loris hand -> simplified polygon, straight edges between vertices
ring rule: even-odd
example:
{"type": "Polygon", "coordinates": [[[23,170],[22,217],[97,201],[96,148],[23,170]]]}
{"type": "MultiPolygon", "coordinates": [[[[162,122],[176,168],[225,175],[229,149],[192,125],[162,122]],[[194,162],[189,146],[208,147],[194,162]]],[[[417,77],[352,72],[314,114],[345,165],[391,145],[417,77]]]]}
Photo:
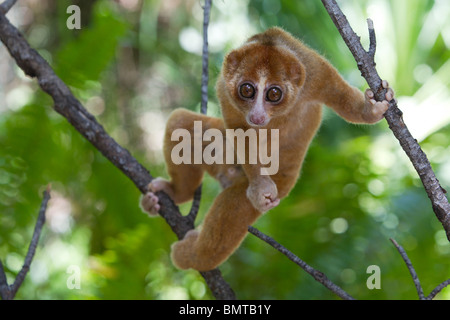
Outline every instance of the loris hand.
{"type": "Polygon", "coordinates": [[[383,88],[387,89],[385,97],[386,100],[384,100],[381,102],[375,100],[373,91],[371,89],[367,89],[365,93],[365,102],[364,119],[368,121],[369,123],[373,123],[377,122],[382,119],[389,106],[389,102],[394,98],[394,92],[389,86],[387,81],[383,80],[382,83],[383,88]]]}
{"type": "Polygon", "coordinates": [[[251,181],[247,190],[247,197],[255,208],[262,213],[264,213],[271,209],[275,207],[280,203],[280,199],[278,197],[278,191],[276,185],[270,177],[266,176],[260,176],[257,180],[251,181]]]}
{"type": "Polygon", "coordinates": [[[164,191],[171,194],[171,190],[170,183],[166,180],[162,178],[155,178],[148,186],[149,192],[142,196],[140,202],[141,209],[145,212],[149,214],[149,216],[157,216],[160,209],[159,200],[155,193],[159,191],[164,191]]]}

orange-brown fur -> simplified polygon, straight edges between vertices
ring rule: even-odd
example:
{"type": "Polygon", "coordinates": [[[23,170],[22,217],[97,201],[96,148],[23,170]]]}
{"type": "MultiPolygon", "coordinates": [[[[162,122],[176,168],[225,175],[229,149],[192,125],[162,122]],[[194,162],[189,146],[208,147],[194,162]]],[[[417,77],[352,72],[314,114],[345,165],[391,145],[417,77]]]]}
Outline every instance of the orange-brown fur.
{"type": "MultiPolygon", "coordinates": [[[[142,198],[142,206],[149,212],[155,213],[159,210],[158,199],[151,193],[164,189],[177,204],[190,200],[195,190],[201,183],[204,171],[219,179],[225,176],[224,190],[218,195],[206,216],[200,231],[192,230],[183,239],[172,246],[172,259],[175,265],[182,269],[192,268],[203,271],[215,268],[229,257],[245,238],[248,226],[254,223],[262,213],[276,206],[281,198],[286,197],[296,182],[308,147],[321,122],[321,106],[324,102],[346,120],[355,123],[374,123],[380,120],[387,108],[387,101],[375,102],[371,91],[367,91],[365,96],[361,91],[345,82],[333,66],[321,56],[280,28],[273,28],[252,37],[241,47],[231,52],[226,56],[216,88],[224,119],[209,117],[181,109],[174,111],[167,123],[164,151],[171,182],[158,178],[149,185],[150,192],[142,198]],[[192,129],[194,120],[202,120],[203,129],[216,128],[224,132],[225,128],[246,130],[250,128],[279,129],[279,170],[275,175],[265,176],[260,174],[261,164],[244,164],[240,167],[229,165],[173,165],[169,154],[176,143],[170,140],[172,131],[178,128],[192,129]],[[250,99],[243,98],[239,91],[240,85],[247,82],[253,84],[257,95],[250,99]],[[270,102],[264,93],[274,86],[283,92],[281,100],[275,103],[270,102]]],[[[393,91],[388,89],[387,100],[393,99],[393,91]]]]}

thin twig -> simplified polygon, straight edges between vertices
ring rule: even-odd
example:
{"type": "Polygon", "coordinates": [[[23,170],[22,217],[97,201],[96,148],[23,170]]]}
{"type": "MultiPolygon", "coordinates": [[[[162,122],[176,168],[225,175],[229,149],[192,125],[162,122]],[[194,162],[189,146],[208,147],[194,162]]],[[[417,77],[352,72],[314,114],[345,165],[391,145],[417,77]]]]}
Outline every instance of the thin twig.
{"type": "Polygon", "coordinates": [[[195,190],[191,207],[189,214],[187,215],[187,219],[189,219],[192,223],[193,226],[200,207],[200,203],[202,194],[202,184],[200,184],[200,186],[195,190]]]}
{"type": "Polygon", "coordinates": [[[424,300],[425,298],[425,294],[424,296],[423,290],[416,272],[411,262],[402,246],[399,245],[395,240],[391,238],[391,241],[397,249],[404,261],[411,275],[417,291],[420,300],[424,300]]]}
{"type": "Polygon", "coordinates": [[[323,285],[331,291],[340,297],[345,300],[353,300],[355,299],[338,286],[328,279],[326,275],[310,266],[305,262],[286,248],[269,236],[266,235],[257,229],[249,225],[248,231],[252,234],[270,245],[277,250],[283,254],[289,259],[298,265],[309,274],[317,281],[323,285]]]}
{"type": "Polygon", "coordinates": [[[5,0],[4,2],[0,4],[0,13],[5,14],[12,8],[17,1],[18,0],[5,0]]]}
{"type": "MultiPolygon", "coordinates": [[[[388,111],[385,114],[385,118],[398,141],[410,160],[417,172],[432,204],[433,211],[445,230],[448,239],[450,242],[450,204],[445,195],[445,191],[440,184],[433,171],[430,162],[418,143],[412,136],[402,118],[402,112],[398,107],[395,98],[390,103],[388,111]]],[[[324,6],[353,55],[357,63],[359,69],[374,93],[376,100],[381,101],[385,100],[386,90],[382,86],[382,82],[375,67],[375,62],[371,53],[374,52],[374,42],[372,38],[372,47],[369,53],[364,50],[359,38],[350,25],[347,19],[337,4],[335,0],[321,0],[324,6]]],[[[369,27],[369,34],[374,37],[374,29],[369,27]]]]}
{"type": "Polygon", "coordinates": [[[371,19],[367,19],[369,34],[370,43],[368,53],[370,57],[374,60],[375,55],[376,51],[376,36],[373,22],[371,19]]]}
{"type": "Polygon", "coordinates": [[[29,247],[24,263],[13,284],[11,288],[14,294],[16,293],[18,289],[21,285],[26,275],[29,270],[32,260],[36,251],[37,246],[42,229],[45,222],[45,214],[47,207],[48,202],[50,198],[50,192],[51,189],[50,184],[44,192],[43,197],[38,217],[29,247]]]}
{"type": "Polygon", "coordinates": [[[10,286],[8,286],[5,273],[4,274],[3,266],[0,261],[0,293],[3,300],[13,300],[17,292],[24,280],[28,272],[36,250],[39,239],[43,226],[45,222],[45,214],[47,207],[48,202],[50,198],[50,185],[44,192],[42,201],[34,231],[32,237],[27,254],[24,260],[24,264],[16,277],[14,283],[10,286]]]}
{"type": "Polygon", "coordinates": [[[431,300],[446,287],[449,285],[450,285],[450,279],[448,279],[436,287],[426,298],[426,300],[431,300]]]}
{"type": "Polygon", "coordinates": [[[7,282],[6,274],[5,273],[2,262],[0,260],[0,298],[3,300],[11,300],[11,291],[7,282]]]}
{"type": "Polygon", "coordinates": [[[420,300],[431,300],[446,287],[450,284],[450,279],[447,280],[438,285],[426,298],[424,294],[424,293],[416,272],[410,260],[402,246],[398,244],[395,240],[391,238],[391,241],[397,249],[405,262],[410,273],[412,277],[420,300]]]}
{"type": "Polygon", "coordinates": [[[207,114],[208,93],[209,71],[209,60],[208,37],[208,29],[210,18],[211,4],[211,0],[205,0],[205,4],[203,10],[204,10],[203,31],[203,39],[202,62],[202,73],[201,90],[202,94],[201,103],[201,113],[205,115],[207,114]]]}
{"type": "MultiPolygon", "coordinates": [[[[211,4],[211,0],[205,0],[205,4],[203,8],[204,12],[203,23],[203,38],[202,61],[202,69],[201,92],[201,108],[200,112],[205,115],[207,114],[208,94],[209,72],[209,60],[208,37],[208,29],[210,18],[211,4]]],[[[194,222],[198,213],[200,207],[200,203],[202,195],[202,184],[195,191],[192,203],[191,209],[187,217],[190,221],[194,222]]]]}

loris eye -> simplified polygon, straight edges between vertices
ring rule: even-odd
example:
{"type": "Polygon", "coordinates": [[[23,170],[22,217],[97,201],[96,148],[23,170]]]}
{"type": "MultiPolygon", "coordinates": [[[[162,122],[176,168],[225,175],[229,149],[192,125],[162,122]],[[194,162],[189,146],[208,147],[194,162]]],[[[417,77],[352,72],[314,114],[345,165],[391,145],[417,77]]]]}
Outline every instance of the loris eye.
{"type": "Polygon", "coordinates": [[[255,89],[252,85],[248,83],[245,83],[241,85],[239,89],[239,92],[242,98],[248,99],[252,99],[254,97],[255,93],[255,89]]]}
{"type": "Polygon", "coordinates": [[[266,96],[266,100],[272,102],[279,102],[282,96],[282,90],[277,87],[271,87],[267,92],[266,96]]]}

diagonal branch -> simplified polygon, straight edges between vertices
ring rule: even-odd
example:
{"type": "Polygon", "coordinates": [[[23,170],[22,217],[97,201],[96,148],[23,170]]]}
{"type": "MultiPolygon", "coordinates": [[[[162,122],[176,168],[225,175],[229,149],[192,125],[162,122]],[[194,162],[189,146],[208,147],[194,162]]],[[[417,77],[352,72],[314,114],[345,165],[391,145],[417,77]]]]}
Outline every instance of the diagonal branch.
{"type": "MultiPolygon", "coordinates": [[[[153,178],[149,172],[124,148],[115,141],[73,95],[69,88],[54,72],[48,63],[32,48],[19,32],[1,12],[0,14],[0,38],[20,68],[30,77],[36,77],[41,88],[52,97],[54,104],[54,109],[68,120],[80,134],[81,134],[110,161],[130,179],[142,193],[147,192],[147,186],[153,178]]],[[[193,228],[193,224],[182,216],[178,208],[165,193],[160,192],[156,194],[160,200],[161,208],[160,213],[172,229],[178,238],[182,238],[187,231],[193,228]]],[[[223,278],[219,270],[202,273],[215,298],[220,299],[236,299],[233,291],[223,278]]]]}
{"type": "Polygon", "coordinates": [[[5,14],[12,8],[17,1],[18,0],[7,0],[0,4],[0,13],[5,14]]]}
{"type": "Polygon", "coordinates": [[[424,300],[425,298],[422,287],[416,272],[410,260],[402,246],[399,245],[395,240],[391,238],[391,241],[397,249],[404,261],[410,273],[414,283],[420,300],[424,300]]]}
{"type": "Polygon", "coordinates": [[[25,258],[24,263],[16,278],[14,282],[11,286],[8,286],[6,278],[1,261],[0,262],[0,295],[3,300],[13,300],[17,292],[24,280],[26,275],[28,272],[33,258],[36,251],[37,246],[42,229],[45,222],[45,214],[47,207],[48,202],[50,198],[50,185],[44,192],[42,201],[34,231],[32,237],[27,254],[25,258]]]}
{"type": "Polygon", "coordinates": [[[7,282],[6,275],[3,266],[2,262],[0,260],[0,298],[3,300],[12,300],[10,288],[7,282]]]}
{"type": "Polygon", "coordinates": [[[443,289],[449,285],[450,285],[450,278],[439,285],[426,297],[425,296],[421,285],[416,272],[410,260],[402,246],[399,245],[395,240],[391,238],[391,241],[397,249],[404,261],[412,277],[414,283],[420,300],[431,300],[443,289]]]}
{"type": "Polygon", "coordinates": [[[286,248],[269,236],[266,235],[257,229],[249,225],[248,231],[255,236],[264,241],[283,254],[289,259],[298,265],[309,274],[317,281],[323,285],[328,289],[340,297],[345,300],[355,300],[350,295],[338,286],[328,279],[326,275],[310,266],[286,248]]]}
{"type": "MultiPolygon", "coordinates": [[[[442,188],[431,167],[430,162],[418,143],[412,136],[402,118],[402,113],[394,99],[390,103],[389,110],[385,113],[385,117],[391,129],[416,170],[420,178],[430,200],[436,216],[443,226],[443,227],[450,242],[450,205],[445,195],[446,191],[442,188]]],[[[372,23],[369,21],[369,31],[371,42],[369,52],[365,51],[358,36],[351,27],[347,19],[337,4],[335,0],[322,0],[323,4],[340,33],[342,37],[352,53],[357,63],[359,69],[374,93],[377,100],[381,101],[385,99],[386,89],[383,88],[381,79],[377,72],[374,61],[375,45],[375,35],[372,23]]]]}
{"type": "Polygon", "coordinates": [[[434,289],[425,299],[426,300],[431,300],[440,292],[446,287],[450,285],[450,279],[447,280],[443,282],[434,289]]]}

